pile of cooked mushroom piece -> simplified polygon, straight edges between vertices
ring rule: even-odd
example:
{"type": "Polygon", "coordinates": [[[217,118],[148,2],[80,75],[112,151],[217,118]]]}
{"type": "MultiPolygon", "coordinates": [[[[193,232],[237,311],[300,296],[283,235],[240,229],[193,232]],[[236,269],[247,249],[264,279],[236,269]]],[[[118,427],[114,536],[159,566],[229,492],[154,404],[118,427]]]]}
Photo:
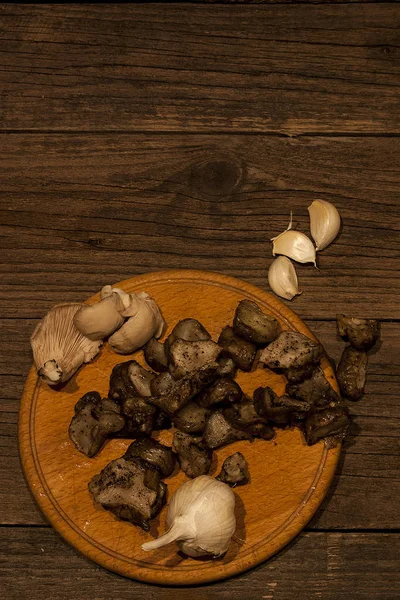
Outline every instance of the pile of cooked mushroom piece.
{"type": "MultiPolygon", "coordinates": [[[[111,372],[108,397],[103,399],[97,391],[88,392],[77,402],[69,429],[69,435],[77,449],[89,457],[95,456],[107,438],[135,439],[122,457],[112,461],[89,482],[89,489],[95,501],[118,516],[149,531],[151,520],[157,515],[166,501],[167,486],[163,480],[174,472],[178,464],[188,477],[193,478],[209,473],[213,450],[239,440],[274,439],[276,428],[300,427],[309,446],[324,438],[329,439],[329,443],[343,439],[350,425],[349,411],[326,378],[320,364],[324,352],[322,346],[299,332],[283,331],[275,318],[265,314],[255,302],[242,299],[236,310],[232,326],[224,327],[216,343],[200,322],[192,318],[179,321],[163,344],[153,337],[144,347],[144,357],[151,370],[146,369],[133,359],[116,365],[111,372]],[[260,387],[255,390],[252,398],[246,395],[235,380],[236,370],[249,372],[261,366],[282,373],[287,379],[286,393],[279,398],[270,387],[260,387]],[[151,437],[153,433],[173,426],[175,430],[171,448],[151,437]]],[[[243,454],[237,452],[225,460],[218,478],[231,486],[247,483],[249,479],[248,467],[243,454]]],[[[349,337],[349,330],[368,330],[372,327],[351,323],[341,332],[349,337]]],[[[350,377],[361,378],[354,370],[350,377]]]]}

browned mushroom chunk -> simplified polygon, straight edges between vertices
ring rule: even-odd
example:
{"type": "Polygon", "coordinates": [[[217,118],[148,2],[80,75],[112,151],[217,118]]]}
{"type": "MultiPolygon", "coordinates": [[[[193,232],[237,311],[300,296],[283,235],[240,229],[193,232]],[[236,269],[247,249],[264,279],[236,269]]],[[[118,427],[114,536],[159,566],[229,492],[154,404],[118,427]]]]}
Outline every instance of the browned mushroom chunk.
{"type": "Polygon", "coordinates": [[[129,377],[135,389],[135,395],[139,395],[143,397],[147,397],[151,396],[151,382],[155,377],[155,373],[148,371],[135,361],[131,361],[128,367],[128,371],[129,377]]]}
{"type": "Polygon", "coordinates": [[[201,437],[194,437],[180,431],[176,431],[174,435],[172,447],[175,452],[177,453],[180,466],[186,475],[191,478],[194,478],[208,473],[211,466],[212,457],[212,453],[204,443],[201,437]]]}
{"type": "Polygon", "coordinates": [[[177,413],[173,416],[173,423],[176,428],[183,432],[192,434],[201,433],[204,429],[210,413],[210,410],[202,406],[200,406],[195,402],[191,402],[185,406],[177,413]]]}
{"type": "Polygon", "coordinates": [[[292,384],[299,383],[312,376],[314,370],[316,367],[317,363],[309,363],[302,367],[296,368],[289,368],[285,373],[289,383],[292,384]]]}
{"type": "Polygon", "coordinates": [[[153,430],[156,431],[164,430],[169,429],[173,426],[172,425],[170,417],[164,412],[161,409],[157,408],[156,416],[154,421],[153,430]]]}
{"type": "Polygon", "coordinates": [[[121,519],[129,521],[148,532],[150,528],[149,521],[157,515],[166,501],[167,485],[160,480],[160,475],[158,471],[150,467],[140,459],[127,459],[123,457],[112,461],[97,475],[92,478],[88,486],[94,500],[121,519]]]}
{"type": "Polygon", "coordinates": [[[217,478],[215,478],[233,487],[246,484],[249,480],[249,474],[248,465],[245,458],[242,453],[237,452],[226,458],[223,463],[221,471],[217,478]]]}
{"type": "Polygon", "coordinates": [[[232,403],[229,407],[223,410],[223,415],[232,426],[248,433],[255,437],[261,437],[264,439],[272,439],[275,435],[273,429],[267,426],[267,420],[256,412],[253,402],[251,399],[247,397],[240,402],[232,403]]]}
{"type": "Polygon", "coordinates": [[[223,354],[233,359],[238,368],[244,371],[250,371],[252,367],[256,354],[256,345],[236,335],[231,327],[227,326],[223,328],[218,340],[218,344],[223,348],[223,354]]]}
{"type": "Polygon", "coordinates": [[[176,339],[181,339],[194,342],[197,341],[210,340],[211,336],[201,323],[195,319],[187,318],[186,319],[180,320],[171,332],[165,343],[166,352],[173,343],[176,339]]]}
{"type": "Polygon", "coordinates": [[[312,409],[308,415],[305,424],[305,437],[308,445],[313,445],[323,438],[330,437],[335,437],[339,440],[344,438],[351,424],[349,413],[347,408],[343,406],[336,406],[334,407],[328,407],[322,410],[312,409]]]}
{"type": "Polygon", "coordinates": [[[263,388],[261,387],[255,390],[254,395],[254,407],[257,413],[276,425],[285,426],[293,424],[305,418],[307,412],[310,408],[310,404],[306,402],[285,396],[278,397],[272,389],[268,387],[263,388]]]}
{"type": "Polygon", "coordinates": [[[211,386],[207,388],[197,396],[196,401],[200,406],[207,407],[215,404],[224,403],[228,403],[238,401],[242,398],[243,393],[239,385],[234,380],[229,377],[224,377],[216,380],[211,386]]]}
{"type": "Polygon", "coordinates": [[[119,403],[129,396],[135,395],[136,391],[134,386],[131,381],[129,375],[129,366],[134,361],[125,361],[127,362],[120,363],[114,366],[110,378],[109,397],[115,400],[119,403]]]}
{"type": "Polygon", "coordinates": [[[224,445],[229,444],[235,441],[245,439],[249,440],[253,439],[251,435],[246,432],[237,429],[231,425],[220,411],[212,413],[206,425],[203,438],[208,448],[215,449],[224,445]]]}
{"type": "Polygon", "coordinates": [[[164,372],[155,377],[151,382],[150,386],[152,394],[152,396],[157,396],[164,393],[169,389],[175,384],[175,380],[169,372],[164,372]]]}
{"type": "Polygon", "coordinates": [[[169,355],[169,368],[170,372],[175,379],[180,379],[193,371],[202,367],[211,362],[215,362],[222,350],[216,343],[211,340],[205,340],[193,342],[180,339],[176,339],[169,348],[168,357],[169,355]]]}
{"type": "Polygon", "coordinates": [[[75,406],[75,414],[72,418],[69,428],[69,435],[78,450],[89,457],[93,457],[100,449],[106,439],[114,433],[120,431],[125,426],[125,421],[124,417],[120,415],[120,409],[118,405],[110,399],[101,399],[99,392],[88,392],[79,400],[75,406]]]}
{"type": "Polygon", "coordinates": [[[280,330],[279,322],[275,318],[265,314],[255,302],[246,299],[239,302],[238,306],[235,313],[233,324],[233,329],[236,335],[250,342],[261,345],[265,345],[272,341],[277,337],[280,330]]]}
{"type": "Polygon", "coordinates": [[[379,336],[379,324],[378,320],[358,318],[349,318],[342,314],[336,314],[337,322],[338,332],[341,337],[349,341],[352,346],[357,349],[366,351],[372,348],[375,344],[379,336]]]}
{"type": "Polygon", "coordinates": [[[161,477],[165,478],[170,476],[174,470],[176,465],[176,459],[170,447],[164,445],[152,438],[144,438],[131,443],[123,457],[128,460],[139,458],[141,459],[160,472],[161,477]]]}
{"type": "Polygon", "coordinates": [[[351,346],[347,346],[344,351],[337,369],[337,379],[342,392],[349,400],[356,400],[360,399],[364,392],[366,376],[366,371],[368,358],[366,352],[355,349],[351,346]]]}
{"type": "Polygon", "coordinates": [[[219,367],[218,363],[209,363],[203,367],[190,373],[181,379],[176,381],[173,386],[169,387],[165,392],[157,396],[149,398],[150,402],[164,411],[167,415],[172,416],[182,408],[201,391],[212,383],[218,375],[218,371],[219,367]]]}
{"type": "Polygon", "coordinates": [[[228,357],[222,357],[218,359],[219,367],[219,375],[222,377],[229,377],[234,378],[236,374],[236,365],[232,358],[228,357]]]}
{"type": "Polygon", "coordinates": [[[284,331],[272,342],[261,352],[259,360],[272,369],[281,369],[298,368],[317,361],[322,356],[323,350],[321,345],[298,332],[288,331],[284,331]]]}
{"type": "Polygon", "coordinates": [[[125,438],[134,438],[138,436],[146,436],[151,435],[155,422],[157,410],[154,406],[148,403],[148,401],[140,396],[132,396],[123,401],[122,406],[122,412],[125,417],[125,427],[117,433],[114,437],[125,438]]]}
{"type": "Polygon", "coordinates": [[[326,378],[322,369],[316,368],[310,377],[299,383],[295,384],[288,384],[286,387],[286,391],[288,395],[308,403],[312,406],[317,406],[321,407],[333,403],[339,402],[339,397],[326,378]]]}
{"type": "Polygon", "coordinates": [[[147,363],[152,369],[158,372],[166,371],[168,368],[168,359],[165,346],[154,337],[148,341],[144,347],[144,356],[147,363]]]}

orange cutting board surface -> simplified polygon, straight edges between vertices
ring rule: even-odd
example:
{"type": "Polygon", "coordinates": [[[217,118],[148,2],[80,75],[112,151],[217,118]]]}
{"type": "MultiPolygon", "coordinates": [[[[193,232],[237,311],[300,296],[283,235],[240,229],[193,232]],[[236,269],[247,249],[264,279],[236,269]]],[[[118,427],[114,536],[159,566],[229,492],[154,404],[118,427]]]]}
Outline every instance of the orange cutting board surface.
{"type": "MultiPolygon", "coordinates": [[[[28,376],[21,403],[19,426],[20,454],[26,478],[34,496],[44,514],[56,530],[79,551],[103,567],[138,580],[160,584],[177,585],[199,584],[222,579],[247,570],[272,556],[300,532],[318,508],[330,485],[340,453],[340,447],[328,450],[322,442],[308,448],[299,429],[278,430],[274,441],[257,440],[237,442],[215,452],[210,475],[219,473],[224,458],[240,450],[248,461],[251,479],[247,485],[235,488],[237,529],[225,557],[208,560],[196,560],[180,555],[174,543],[151,553],[141,551],[141,544],[163,533],[167,507],[163,509],[148,533],[129,523],[118,520],[109,512],[94,504],[87,488],[89,480],[109,462],[123,454],[130,440],[109,440],[95,458],[90,459],[76,450],[68,435],[68,429],[75,404],[84,393],[95,389],[106,397],[112,367],[119,362],[133,358],[144,365],[143,353],[139,351],[129,356],[114,354],[106,342],[93,363],[83,366],[61,391],[55,391],[39,380],[33,366],[28,376]]],[[[215,273],[198,271],[165,271],[138,276],[115,285],[129,292],[146,291],[155,298],[168,325],[166,336],[179,319],[193,317],[201,321],[216,341],[223,325],[231,324],[236,306],[241,299],[246,298],[256,301],[265,312],[276,317],[284,329],[296,330],[314,337],[300,318],[275,297],[243,281],[215,273]]],[[[279,395],[285,391],[285,378],[267,369],[260,368],[251,373],[239,373],[236,379],[246,393],[251,394],[256,387],[270,385],[279,395]]],[[[167,479],[169,497],[187,479],[181,471],[167,479]]],[[[328,360],[324,358],[322,366],[333,387],[337,390],[336,381],[328,360]]],[[[173,430],[161,432],[158,440],[171,444],[173,430]]],[[[88,305],[98,300],[96,296],[88,300],[88,305]]]]}

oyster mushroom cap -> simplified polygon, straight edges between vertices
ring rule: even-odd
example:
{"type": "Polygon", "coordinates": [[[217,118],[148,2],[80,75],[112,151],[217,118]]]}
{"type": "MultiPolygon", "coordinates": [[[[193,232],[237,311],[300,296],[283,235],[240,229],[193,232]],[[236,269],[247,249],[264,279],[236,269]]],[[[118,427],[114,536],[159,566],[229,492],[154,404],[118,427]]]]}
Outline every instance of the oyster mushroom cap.
{"type": "Polygon", "coordinates": [[[104,298],[95,304],[90,306],[84,305],[74,316],[74,323],[77,329],[84,335],[92,340],[101,340],[109,336],[123,324],[125,318],[120,314],[124,310],[124,306],[120,297],[117,293],[113,292],[111,295],[104,298]]]}
{"type": "Polygon", "coordinates": [[[82,303],[71,303],[55,305],[39,323],[33,332],[30,339],[35,365],[39,374],[50,386],[67,381],[83,363],[89,362],[98,354],[102,341],[100,340],[92,341],[78,331],[73,322],[74,316],[80,308],[87,306],[82,303]]]}

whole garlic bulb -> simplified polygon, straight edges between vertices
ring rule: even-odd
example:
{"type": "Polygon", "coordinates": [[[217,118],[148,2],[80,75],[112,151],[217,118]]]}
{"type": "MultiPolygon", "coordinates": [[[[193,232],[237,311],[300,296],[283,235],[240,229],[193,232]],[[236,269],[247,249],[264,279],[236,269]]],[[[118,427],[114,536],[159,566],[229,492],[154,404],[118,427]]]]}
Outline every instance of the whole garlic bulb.
{"type": "Polygon", "coordinates": [[[277,295],[290,301],[293,297],[302,293],[299,289],[297,276],[295,268],[291,261],[285,256],[278,256],[271,265],[268,272],[268,281],[271,288],[277,295]]]}
{"type": "Polygon", "coordinates": [[[285,231],[271,239],[273,242],[273,246],[272,253],[274,257],[277,254],[286,256],[298,262],[303,263],[312,262],[316,267],[316,250],[311,240],[304,233],[292,229],[292,213],[288,227],[285,231]]]}
{"type": "Polygon", "coordinates": [[[324,249],[338,236],[341,221],[339,212],[334,205],[327,201],[323,200],[315,200],[308,208],[310,219],[310,228],[311,234],[316,244],[316,250],[319,251],[324,249]]]}
{"type": "Polygon", "coordinates": [[[142,549],[146,551],[154,550],[175,541],[182,552],[191,557],[212,556],[218,557],[226,552],[236,527],[236,521],[234,512],[235,504],[235,497],[230,487],[226,484],[206,475],[203,475],[186,482],[178,488],[171,499],[166,520],[167,532],[156,540],[142,544],[142,549]]]}

